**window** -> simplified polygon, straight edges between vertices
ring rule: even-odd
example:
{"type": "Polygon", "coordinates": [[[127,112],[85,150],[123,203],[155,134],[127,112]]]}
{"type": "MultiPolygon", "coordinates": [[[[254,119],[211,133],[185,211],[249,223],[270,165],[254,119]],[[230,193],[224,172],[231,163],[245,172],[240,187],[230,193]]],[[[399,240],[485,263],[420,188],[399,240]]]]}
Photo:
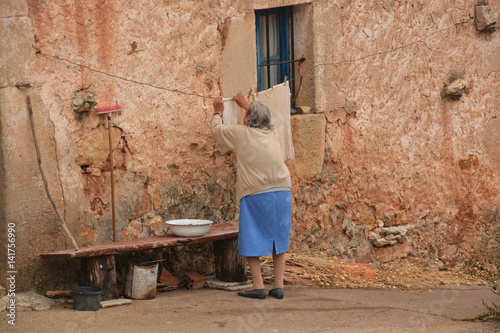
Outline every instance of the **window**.
{"type": "Polygon", "coordinates": [[[257,59],[258,89],[260,91],[268,89],[274,85],[284,82],[285,75],[290,82],[292,107],[295,108],[295,63],[305,61],[305,57],[295,60],[294,56],[294,45],[293,6],[282,7],[259,10],[255,11],[256,23],[257,59]]]}
{"type": "Polygon", "coordinates": [[[257,60],[258,84],[259,91],[268,89],[274,85],[283,82],[285,76],[290,77],[290,66],[289,62],[290,58],[289,41],[289,15],[290,7],[281,7],[277,8],[260,10],[256,11],[257,60]]]}

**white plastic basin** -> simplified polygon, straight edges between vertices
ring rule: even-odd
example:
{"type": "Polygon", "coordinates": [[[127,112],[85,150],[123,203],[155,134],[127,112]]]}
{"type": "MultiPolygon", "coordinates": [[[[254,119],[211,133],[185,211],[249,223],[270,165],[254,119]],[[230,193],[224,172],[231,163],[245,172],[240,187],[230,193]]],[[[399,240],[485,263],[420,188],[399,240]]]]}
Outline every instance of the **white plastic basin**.
{"type": "Polygon", "coordinates": [[[164,222],[169,226],[172,233],[177,236],[182,237],[199,237],[205,235],[209,230],[211,224],[214,222],[210,220],[194,219],[180,219],[178,220],[172,220],[164,222]]]}

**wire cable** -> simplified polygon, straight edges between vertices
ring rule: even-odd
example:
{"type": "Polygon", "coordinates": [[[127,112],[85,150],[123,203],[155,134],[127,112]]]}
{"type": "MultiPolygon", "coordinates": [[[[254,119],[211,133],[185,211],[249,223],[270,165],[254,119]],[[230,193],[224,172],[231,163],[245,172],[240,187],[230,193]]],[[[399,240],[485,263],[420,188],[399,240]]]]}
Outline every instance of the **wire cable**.
{"type": "MultiPolygon", "coordinates": [[[[84,68],[88,70],[121,80],[137,84],[148,86],[153,88],[189,96],[194,96],[206,99],[215,99],[215,97],[211,96],[187,92],[176,89],[168,88],[148,83],[126,78],[87,66],[56,55],[52,55],[42,52],[40,49],[33,46],[37,54],[47,57],[66,62],[72,65],[84,68]]],[[[410,43],[402,45],[392,49],[371,54],[358,58],[339,61],[337,62],[332,62],[315,64],[313,67],[324,66],[336,66],[341,64],[361,61],[365,59],[394,52],[395,51],[414,45],[427,39],[438,33],[442,33],[458,25],[467,23],[466,19],[465,21],[456,22],[448,27],[441,29],[420,38],[410,43]]],[[[302,59],[297,60],[302,62],[302,59]]]]}
{"type": "Polygon", "coordinates": [[[357,62],[368,58],[373,57],[380,55],[391,53],[398,50],[403,49],[423,41],[428,38],[438,33],[444,32],[458,25],[467,23],[467,21],[461,21],[453,24],[449,27],[438,30],[428,35],[422,37],[410,43],[403,45],[397,47],[389,50],[383,51],[376,53],[367,55],[359,58],[339,61],[337,62],[324,63],[316,64],[312,67],[325,66],[330,65],[334,66],[346,63],[357,62]]]}
{"type": "Polygon", "coordinates": [[[78,66],[90,70],[90,71],[98,73],[111,77],[125,81],[137,84],[148,86],[153,88],[181,94],[191,96],[195,96],[207,99],[215,99],[215,97],[193,93],[186,92],[176,89],[167,88],[159,86],[149,83],[126,78],[113,74],[108,73],[101,70],[95,69],[85,65],[77,63],[73,61],[54,55],[47,54],[43,52],[39,49],[33,46],[37,54],[43,55],[43,56],[55,59],[66,62],[75,66],[78,66]]]}

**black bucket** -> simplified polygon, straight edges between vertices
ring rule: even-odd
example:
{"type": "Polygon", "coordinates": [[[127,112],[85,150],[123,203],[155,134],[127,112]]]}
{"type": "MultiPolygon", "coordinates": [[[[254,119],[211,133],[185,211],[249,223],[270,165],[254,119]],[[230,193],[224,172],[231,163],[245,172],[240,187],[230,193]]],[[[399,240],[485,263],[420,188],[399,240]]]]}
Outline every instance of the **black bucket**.
{"type": "Polygon", "coordinates": [[[77,286],[73,287],[71,292],[73,296],[73,309],[81,311],[95,311],[99,310],[100,306],[101,295],[103,291],[101,288],[88,286],[77,286]]]}

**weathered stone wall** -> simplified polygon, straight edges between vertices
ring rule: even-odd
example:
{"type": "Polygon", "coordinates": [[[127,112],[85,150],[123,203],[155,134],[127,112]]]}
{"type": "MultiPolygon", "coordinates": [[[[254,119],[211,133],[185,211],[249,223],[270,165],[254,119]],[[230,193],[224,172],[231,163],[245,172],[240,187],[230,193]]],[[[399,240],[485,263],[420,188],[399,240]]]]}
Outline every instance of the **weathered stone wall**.
{"type": "MultiPolygon", "coordinates": [[[[498,32],[479,32],[474,25],[474,1],[468,1],[338,1],[314,4],[315,18],[315,47],[321,50],[315,61],[316,112],[323,112],[326,118],[326,155],[323,173],[310,180],[298,180],[295,215],[297,247],[325,251],[349,260],[385,262],[404,257],[417,257],[439,265],[453,264],[473,246],[475,227],[479,222],[498,223],[499,185],[498,145],[500,106],[499,82],[500,37],[498,32]],[[463,79],[467,85],[462,97],[455,99],[443,96],[443,86],[451,78],[463,79]],[[326,16],[339,18],[340,24],[325,25],[326,16]],[[393,225],[401,229],[388,231],[393,225]],[[381,244],[375,240],[385,238],[381,244]]],[[[490,1],[493,13],[500,12],[499,2],[490,1]]]]}
{"type": "MultiPolygon", "coordinates": [[[[17,229],[19,288],[50,288],[70,273],[42,262],[37,254],[70,246],[46,197],[37,166],[26,107],[26,95],[31,97],[43,164],[52,194],[80,246],[112,241],[109,151],[106,119],[93,112],[93,106],[121,104],[124,111],[113,115],[112,135],[114,144],[118,240],[165,233],[164,221],[173,218],[208,218],[219,222],[238,218],[238,208],[234,200],[235,166],[231,154],[214,143],[208,128],[213,96],[245,92],[256,87],[254,10],[295,4],[296,58],[307,57],[301,68],[303,84],[296,103],[312,107],[313,114],[292,116],[293,136],[298,159],[289,162],[293,183],[292,248],[325,252],[352,261],[383,262],[409,256],[443,264],[453,262],[473,245],[475,223],[500,219],[498,212],[500,183],[499,102],[500,39],[498,31],[478,32],[473,23],[474,5],[472,1],[220,1],[168,1],[156,2],[104,1],[7,1],[0,5],[3,51],[0,55],[1,166],[2,234],[5,240],[5,224],[15,221],[17,229]],[[443,85],[452,76],[468,83],[460,99],[442,97],[443,85]],[[199,94],[186,95],[171,90],[199,94]]],[[[499,2],[490,1],[493,12],[500,12],[499,2]]]]}

